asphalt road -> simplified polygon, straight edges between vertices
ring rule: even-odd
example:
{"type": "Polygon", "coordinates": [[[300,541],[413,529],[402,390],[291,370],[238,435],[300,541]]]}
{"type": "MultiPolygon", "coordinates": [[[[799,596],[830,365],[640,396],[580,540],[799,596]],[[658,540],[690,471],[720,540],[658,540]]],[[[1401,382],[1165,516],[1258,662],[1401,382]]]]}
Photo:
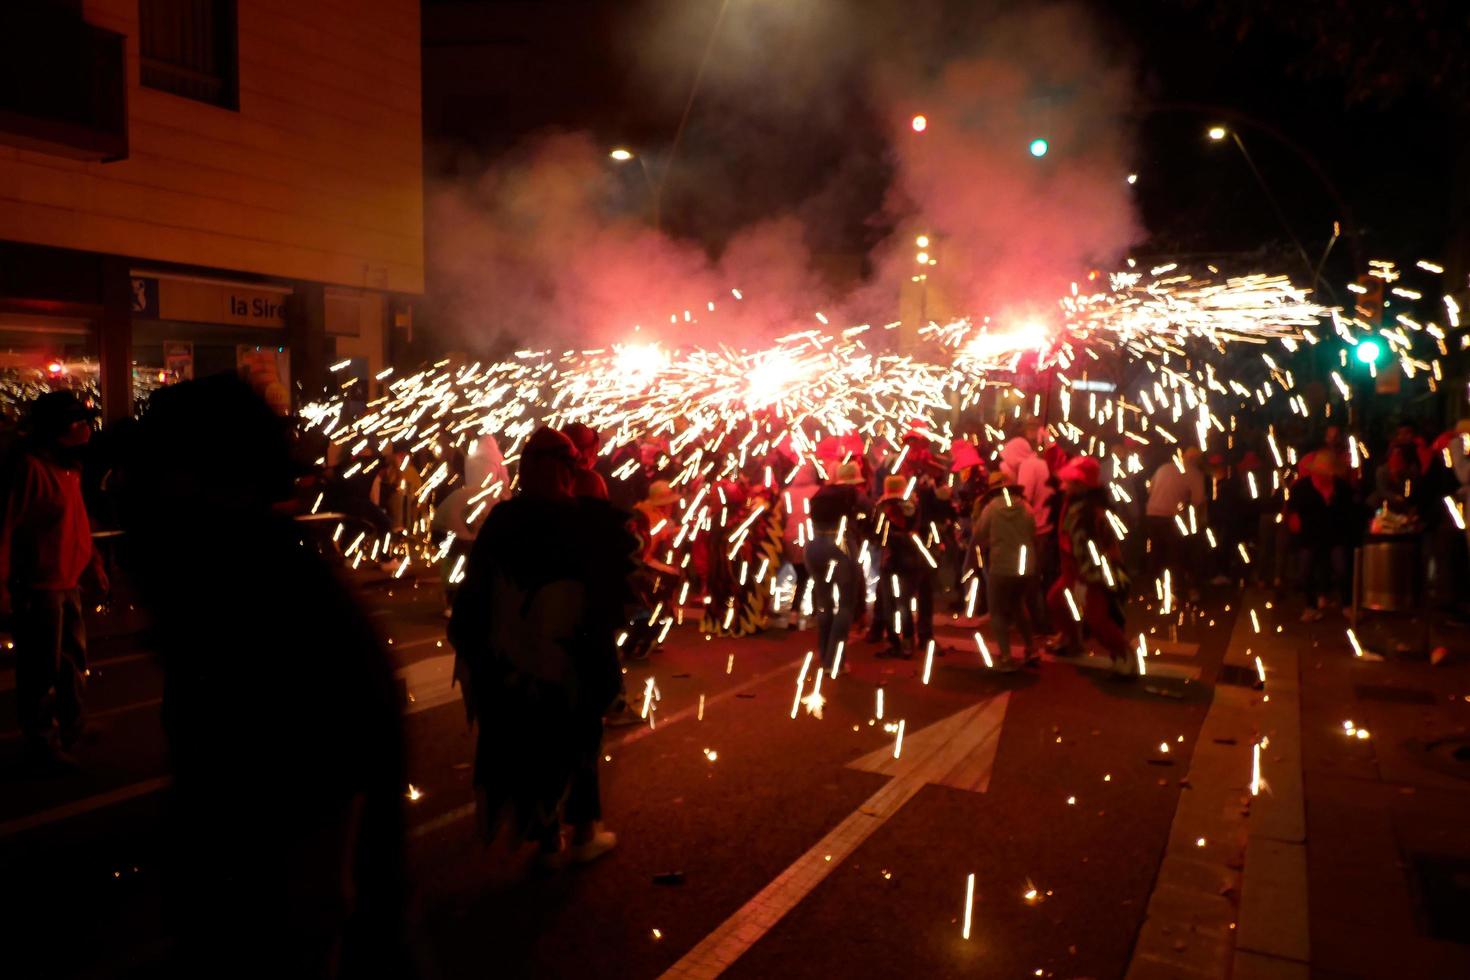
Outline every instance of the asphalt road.
{"type": "MultiPolygon", "coordinates": [[[[861,641],[848,652],[843,676],[823,681],[823,717],[792,708],[799,666],[814,634],[779,631],[744,640],[705,640],[691,626],[676,630],[647,666],[629,671],[628,688],[637,696],[651,675],[660,694],[654,726],[609,730],[603,774],[605,820],[621,836],[619,849],[592,866],[548,876],[531,867],[530,855],[479,842],[469,804],[473,743],[448,675],[437,591],[404,583],[369,594],[409,693],[410,780],[423,795],[409,807],[419,952],[430,976],[606,976],[713,975],[712,961],[730,976],[1122,976],[1128,962],[1233,619],[1225,593],[1168,622],[1140,608],[1130,614],[1130,632],[1151,631],[1150,677],[1130,683],[1113,680],[1097,665],[1050,661],[1022,673],[1001,676],[982,669],[968,623],[945,621],[938,635],[951,652],[936,659],[926,686],[922,662],[878,661],[861,641]],[[962,937],[968,875],[975,875],[970,938],[962,937]],[[901,719],[906,747],[892,759],[901,719]]],[[[168,770],[158,720],[159,677],[125,611],[99,629],[91,693],[99,737],[81,748],[82,773],[37,780],[16,774],[12,673],[0,670],[0,876],[13,976],[142,976],[166,947],[158,917],[158,821],[168,770]]]]}

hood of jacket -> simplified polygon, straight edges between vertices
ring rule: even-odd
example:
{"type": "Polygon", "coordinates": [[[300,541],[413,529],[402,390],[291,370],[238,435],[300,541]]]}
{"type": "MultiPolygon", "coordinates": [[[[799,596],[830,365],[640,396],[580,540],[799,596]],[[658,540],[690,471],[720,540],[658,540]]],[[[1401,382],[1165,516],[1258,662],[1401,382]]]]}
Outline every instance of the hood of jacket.
{"type": "Polygon", "coordinates": [[[1023,462],[1036,456],[1035,450],[1025,437],[1017,436],[1007,441],[1003,446],[1001,452],[1002,461],[1014,470],[1018,468],[1023,462]]]}

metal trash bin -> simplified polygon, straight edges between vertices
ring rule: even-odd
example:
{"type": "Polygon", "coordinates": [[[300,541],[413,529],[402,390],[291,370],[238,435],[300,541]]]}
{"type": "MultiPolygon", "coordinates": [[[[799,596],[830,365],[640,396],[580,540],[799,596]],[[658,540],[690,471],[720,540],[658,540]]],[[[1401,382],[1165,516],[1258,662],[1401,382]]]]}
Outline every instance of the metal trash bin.
{"type": "Polygon", "coordinates": [[[1359,550],[1358,607],[1378,612],[1412,612],[1417,610],[1419,602],[1420,559],[1417,535],[1370,536],[1359,550]]]}
{"type": "MultiPolygon", "coordinates": [[[[1416,534],[1369,534],[1355,551],[1353,574],[1353,600],[1349,621],[1356,630],[1362,611],[1408,615],[1412,622],[1396,631],[1395,652],[1427,654],[1431,636],[1431,619],[1419,608],[1423,598],[1420,536],[1416,534]],[[1417,647],[1404,640],[1417,633],[1417,647]]],[[[1369,650],[1364,642],[1364,655],[1381,658],[1381,654],[1369,650]]]]}

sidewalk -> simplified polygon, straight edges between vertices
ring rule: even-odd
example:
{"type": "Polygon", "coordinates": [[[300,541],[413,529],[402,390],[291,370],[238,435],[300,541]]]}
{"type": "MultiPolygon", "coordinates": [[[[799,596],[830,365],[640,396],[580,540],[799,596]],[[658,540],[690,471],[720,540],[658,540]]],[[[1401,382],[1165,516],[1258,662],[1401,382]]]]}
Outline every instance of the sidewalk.
{"type": "MultiPolygon", "coordinates": [[[[1424,652],[1375,662],[1355,658],[1340,619],[1307,627],[1287,627],[1300,637],[1302,762],[1307,805],[1307,847],[1313,974],[1324,977],[1470,977],[1470,696],[1470,630],[1436,629],[1430,646],[1446,645],[1452,655],[1441,666],[1431,666],[1424,652]],[[1369,736],[1348,735],[1347,721],[1369,736]]],[[[1363,645],[1383,650],[1395,636],[1413,636],[1422,626],[1400,618],[1368,619],[1359,625],[1363,645]]]]}
{"type": "MultiPolygon", "coordinates": [[[[1261,592],[1247,592],[1181,801],[1129,977],[1345,978],[1470,976],[1470,653],[1470,630],[1433,629],[1429,647],[1446,646],[1450,654],[1440,666],[1430,666],[1427,648],[1378,660],[1356,657],[1341,616],[1304,626],[1294,601],[1283,606],[1261,592]],[[1261,794],[1251,797],[1252,745],[1261,739],[1261,794]],[[1267,673],[1263,691],[1250,691],[1258,655],[1267,673]]],[[[1399,619],[1366,619],[1358,629],[1361,645],[1370,650],[1390,650],[1404,638],[1418,639],[1422,625],[1399,619]]]]}

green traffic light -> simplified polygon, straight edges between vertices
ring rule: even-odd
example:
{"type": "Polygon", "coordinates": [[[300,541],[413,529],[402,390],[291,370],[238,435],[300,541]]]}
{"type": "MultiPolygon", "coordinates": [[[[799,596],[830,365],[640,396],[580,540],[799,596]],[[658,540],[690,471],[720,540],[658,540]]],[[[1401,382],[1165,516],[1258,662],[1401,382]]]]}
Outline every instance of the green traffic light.
{"type": "Polygon", "coordinates": [[[1356,354],[1357,360],[1364,364],[1373,364],[1377,362],[1381,353],[1381,346],[1374,340],[1364,340],[1357,345],[1356,354]]]}
{"type": "Polygon", "coordinates": [[[1049,149],[1049,144],[1047,140],[1043,138],[1036,138],[1029,145],[1029,150],[1032,156],[1039,158],[1045,156],[1049,149]]]}

